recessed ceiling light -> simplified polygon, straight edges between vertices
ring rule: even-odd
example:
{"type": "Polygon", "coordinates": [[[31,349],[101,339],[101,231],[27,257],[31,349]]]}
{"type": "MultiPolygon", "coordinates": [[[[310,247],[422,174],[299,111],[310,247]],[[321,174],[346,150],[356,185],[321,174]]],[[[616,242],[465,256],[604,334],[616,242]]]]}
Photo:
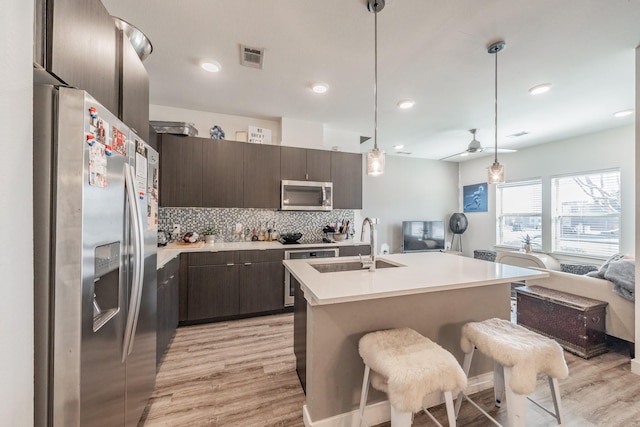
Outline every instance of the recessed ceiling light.
{"type": "Polygon", "coordinates": [[[205,62],[201,63],[201,67],[205,70],[212,73],[215,73],[220,71],[222,67],[221,66],[218,62],[214,61],[209,61],[211,62],[205,62]]]}
{"type": "Polygon", "coordinates": [[[319,93],[319,94],[327,92],[329,88],[329,85],[325,83],[314,83],[311,88],[315,93],[319,93]]]}
{"type": "Polygon", "coordinates": [[[541,84],[533,87],[529,89],[529,93],[533,95],[541,94],[549,91],[550,90],[552,85],[549,83],[544,83],[546,84],[541,84]]]}
{"type": "Polygon", "coordinates": [[[403,144],[397,144],[392,147],[396,150],[399,150],[405,147],[404,146],[403,144]]]}
{"type": "Polygon", "coordinates": [[[619,111],[613,114],[615,116],[613,117],[619,118],[628,116],[632,114],[633,114],[633,110],[621,110],[623,111],[619,111]]]}
{"type": "Polygon", "coordinates": [[[415,105],[415,101],[411,99],[405,99],[404,100],[400,100],[397,104],[400,109],[407,109],[411,108],[415,105]]]}

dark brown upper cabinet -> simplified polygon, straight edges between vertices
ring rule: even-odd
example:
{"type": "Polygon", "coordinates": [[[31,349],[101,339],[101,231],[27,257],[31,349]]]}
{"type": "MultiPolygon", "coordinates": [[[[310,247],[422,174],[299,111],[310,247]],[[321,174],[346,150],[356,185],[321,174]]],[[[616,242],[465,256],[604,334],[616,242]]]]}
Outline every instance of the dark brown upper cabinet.
{"type": "Polygon", "coordinates": [[[202,174],[202,187],[203,191],[202,206],[207,207],[244,207],[244,202],[244,149],[245,143],[233,141],[219,140],[209,140],[203,139],[202,174]]]}
{"type": "Polygon", "coordinates": [[[46,2],[46,33],[45,38],[46,52],[44,56],[45,69],[70,86],[85,90],[115,115],[118,111],[119,78],[118,73],[117,46],[118,38],[114,20],[99,0],[51,0],[46,2]]]}
{"type": "Polygon", "coordinates": [[[202,173],[203,149],[203,138],[188,137],[166,134],[162,134],[159,139],[160,145],[160,206],[167,207],[202,207],[203,184],[202,173]]]}
{"type": "Polygon", "coordinates": [[[333,209],[362,209],[362,155],[358,153],[330,152],[331,156],[331,180],[333,183],[333,209]]]}
{"type": "Polygon", "coordinates": [[[117,30],[121,55],[118,55],[121,59],[119,66],[119,118],[140,137],[145,141],[149,142],[149,78],[146,70],[128,38],[124,35],[122,31],[117,30]]]}
{"type": "Polygon", "coordinates": [[[290,147],[281,147],[281,179],[286,180],[313,181],[317,181],[326,182],[331,181],[331,153],[328,151],[290,147]]]}
{"type": "Polygon", "coordinates": [[[244,207],[249,208],[267,208],[278,209],[280,206],[280,182],[281,178],[280,169],[281,146],[246,143],[244,147],[244,207]]]}

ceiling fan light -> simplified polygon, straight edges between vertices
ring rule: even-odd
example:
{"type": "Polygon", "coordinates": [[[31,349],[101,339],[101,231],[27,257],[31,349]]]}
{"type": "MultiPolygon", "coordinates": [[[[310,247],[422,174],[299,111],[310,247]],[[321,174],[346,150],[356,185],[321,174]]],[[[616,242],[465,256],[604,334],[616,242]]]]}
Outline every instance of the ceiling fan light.
{"type": "Polygon", "coordinates": [[[381,151],[376,147],[367,153],[367,160],[366,165],[367,175],[372,176],[376,176],[380,175],[384,173],[385,161],[385,152],[381,151]]]}
{"type": "Polygon", "coordinates": [[[489,167],[488,174],[488,183],[492,184],[504,183],[504,166],[496,161],[489,167]]]}

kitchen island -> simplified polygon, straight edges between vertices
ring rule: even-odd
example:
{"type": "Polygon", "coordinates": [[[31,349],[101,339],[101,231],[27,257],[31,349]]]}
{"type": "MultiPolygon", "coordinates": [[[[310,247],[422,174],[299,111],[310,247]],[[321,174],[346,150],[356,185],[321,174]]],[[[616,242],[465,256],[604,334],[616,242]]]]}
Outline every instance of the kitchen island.
{"type": "MultiPolygon", "coordinates": [[[[298,373],[306,393],[306,404],[303,411],[305,426],[334,426],[351,425],[356,419],[364,366],[358,352],[358,341],[365,333],[388,328],[410,327],[441,345],[462,362],[463,354],[460,348],[460,329],[466,322],[483,320],[494,317],[510,319],[510,282],[545,277],[548,273],[438,252],[389,255],[377,258],[394,266],[370,272],[366,270],[331,272],[319,272],[313,265],[357,262],[355,256],[333,260],[287,260],[283,262],[296,284],[296,298],[294,314],[294,350],[296,354],[298,373]]],[[[493,366],[490,359],[479,357],[474,360],[469,385],[472,392],[491,387],[493,366]]],[[[374,424],[389,420],[388,405],[384,394],[371,390],[369,394],[369,414],[374,424]]],[[[431,403],[437,403],[440,396],[435,396],[431,403]]]]}

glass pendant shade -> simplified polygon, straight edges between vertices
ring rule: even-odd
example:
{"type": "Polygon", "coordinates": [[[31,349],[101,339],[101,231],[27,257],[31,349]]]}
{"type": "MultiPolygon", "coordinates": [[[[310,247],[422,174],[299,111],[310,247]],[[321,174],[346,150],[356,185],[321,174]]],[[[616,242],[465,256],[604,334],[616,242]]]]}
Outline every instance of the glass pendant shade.
{"type": "Polygon", "coordinates": [[[367,153],[367,160],[366,167],[367,175],[372,176],[376,176],[380,175],[384,173],[385,159],[385,153],[381,151],[376,147],[367,153]]]}
{"type": "Polygon", "coordinates": [[[491,184],[504,183],[504,166],[496,161],[489,167],[488,172],[488,182],[491,184]]]}

